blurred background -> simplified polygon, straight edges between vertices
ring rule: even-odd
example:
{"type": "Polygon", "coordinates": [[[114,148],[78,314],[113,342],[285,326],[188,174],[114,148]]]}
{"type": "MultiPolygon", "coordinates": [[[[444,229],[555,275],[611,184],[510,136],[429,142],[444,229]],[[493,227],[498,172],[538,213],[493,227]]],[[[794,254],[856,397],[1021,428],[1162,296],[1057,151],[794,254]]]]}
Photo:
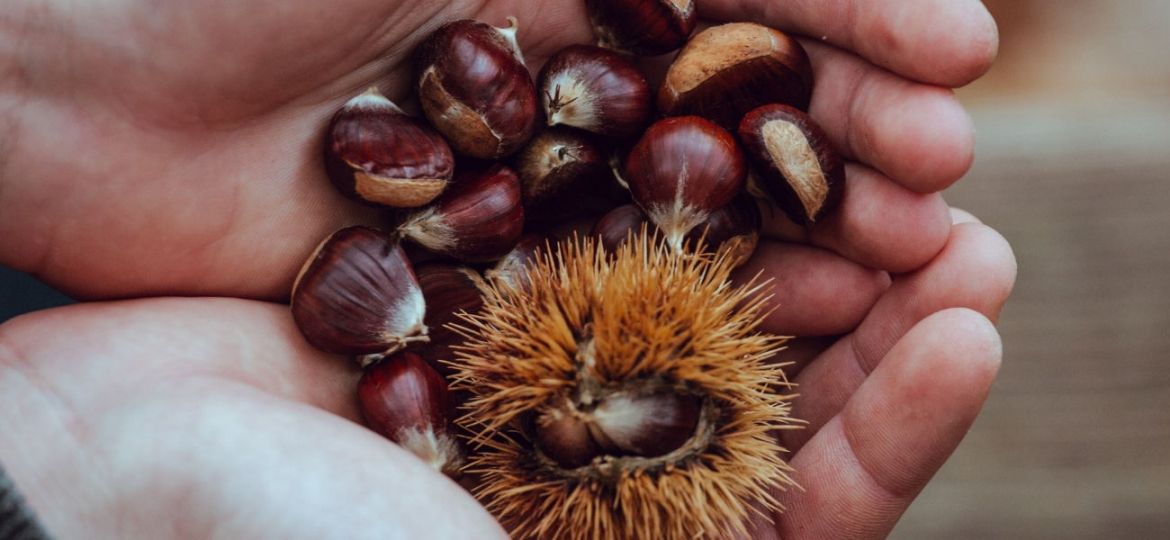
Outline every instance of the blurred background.
{"type": "Polygon", "coordinates": [[[976,214],[1009,238],[1019,262],[1019,281],[999,323],[1005,346],[1005,364],[985,409],[959,450],[914,504],[891,538],[901,539],[1170,539],[1170,0],[986,0],[1001,29],[1000,59],[985,78],[958,92],[976,120],[978,159],[968,178],[948,192],[948,202],[976,214]]]}
{"type": "MultiPolygon", "coordinates": [[[[979,127],[977,163],[967,179],[947,193],[950,203],[973,212],[1010,239],[1020,263],[1019,281],[999,324],[1005,343],[1005,365],[987,406],[964,443],[906,515],[892,539],[1039,539],[1170,538],[1170,210],[1170,12],[1170,0],[987,0],[1001,27],[1001,56],[990,75],[959,92],[979,127]]],[[[26,311],[66,303],[68,299],[21,274],[0,268],[0,321],[26,311]]]]}

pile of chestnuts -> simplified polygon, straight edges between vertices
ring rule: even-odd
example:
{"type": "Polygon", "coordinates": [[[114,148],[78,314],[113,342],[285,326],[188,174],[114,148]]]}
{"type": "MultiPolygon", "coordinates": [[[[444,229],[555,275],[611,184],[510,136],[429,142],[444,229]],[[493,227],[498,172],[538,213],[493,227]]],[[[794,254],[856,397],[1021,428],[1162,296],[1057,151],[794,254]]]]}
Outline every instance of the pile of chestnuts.
{"type": "MultiPolygon", "coordinates": [[[[793,223],[809,227],[839,204],[845,180],[843,165],[820,128],[806,113],[814,85],[810,62],[800,43],[782,32],[753,23],[727,23],[697,32],[693,0],[585,1],[599,45],[571,45],[552,56],[533,79],[517,42],[517,19],[501,29],[472,19],[446,23],[416,48],[416,91],[422,117],[412,116],[373,88],[351,99],[334,115],[326,133],[324,160],[329,179],[346,196],[386,209],[387,228],[350,227],[333,233],[310,256],[293,286],[291,308],[296,324],[309,343],[323,351],[352,356],[365,366],[356,394],[369,427],[456,478],[469,450],[451,421],[458,412],[447,384],[463,334],[456,329],[460,314],[480,310],[488,283],[525,287],[525,266],[546,246],[572,234],[585,234],[613,251],[644,228],[670,250],[718,250],[742,264],[756,248],[762,212],[782,211],[793,223]],[[655,93],[634,55],[660,55],[680,49],[655,93]]],[[[676,450],[695,428],[701,404],[693,399],[652,393],[611,401],[595,423],[580,426],[560,417],[541,418],[533,438],[546,456],[567,469],[585,464],[601,455],[659,456],[676,450]]]]}

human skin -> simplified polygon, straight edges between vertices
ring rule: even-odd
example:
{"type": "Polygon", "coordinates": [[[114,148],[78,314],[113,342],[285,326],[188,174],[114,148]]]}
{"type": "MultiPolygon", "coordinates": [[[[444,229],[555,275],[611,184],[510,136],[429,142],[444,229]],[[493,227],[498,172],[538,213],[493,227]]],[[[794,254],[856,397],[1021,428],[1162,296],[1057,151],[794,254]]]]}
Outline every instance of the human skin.
{"type": "MultiPolygon", "coordinates": [[[[427,33],[449,19],[472,17],[501,25],[508,14],[521,15],[520,43],[533,70],[562,46],[590,40],[581,1],[396,2],[366,0],[189,2],[10,0],[0,19],[0,263],[29,272],[88,303],[26,315],[0,326],[0,460],[49,530],[63,537],[488,537],[504,533],[459,487],[360,426],[352,391],[359,372],[348,360],[311,350],[295,330],[283,302],[298,266],[321,238],[344,224],[377,224],[377,213],[340,197],[323,176],[319,147],[323,126],[342,101],[375,83],[399,101],[410,93],[410,51],[427,33]]],[[[776,217],[767,226],[770,236],[742,274],[773,278],[774,312],[765,325],[770,332],[811,336],[789,358],[799,361],[797,413],[809,426],[785,437],[801,488],[777,494],[788,511],[754,523],[756,538],[882,538],[957,445],[983,404],[1002,357],[994,322],[1015,280],[1015,261],[1003,238],[968,214],[949,210],[940,193],[970,167],[974,143],[972,124],[950,90],[981,76],[996,55],[994,21],[976,0],[714,0],[698,4],[708,20],[755,20],[803,35],[818,79],[810,112],[849,161],[847,190],[840,212],[805,232],[776,217]]]]}

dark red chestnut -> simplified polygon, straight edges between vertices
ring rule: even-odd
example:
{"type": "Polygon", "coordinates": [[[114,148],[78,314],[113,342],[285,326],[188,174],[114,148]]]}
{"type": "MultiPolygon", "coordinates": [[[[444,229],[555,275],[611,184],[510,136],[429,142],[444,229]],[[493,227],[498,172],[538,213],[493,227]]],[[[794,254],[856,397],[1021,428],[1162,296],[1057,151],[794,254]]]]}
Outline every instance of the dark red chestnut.
{"type": "Polygon", "coordinates": [[[659,55],[675,50],[683,46],[696,24],[695,2],[691,0],[586,0],[586,8],[596,36],[600,45],[620,51],[644,56],[659,55]]]}
{"type": "Polygon", "coordinates": [[[545,65],[540,74],[539,90],[548,126],[566,125],[609,137],[626,137],[637,135],[649,120],[652,107],[652,95],[648,84],[638,68],[629,57],[600,47],[584,45],[571,45],[554,55],[545,65]]]}
{"type": "Polygon", "coordinates": [[[591,234],[599,240],[606,250],[612,253],[615,252],[633,236],[638,234],[644,226],[653,232],[654,226],[644,212],[635,204],[628,204],[617,207],[601,217],[594,225],[591,234]]]}
{"type": "Polygon", "coordinates": [[[462,458],[458,443],[447,426],[453,409],[446,381],[419,355],[409,352],[401,352],[368,367],[359,382],[357,390],[359,406],[367,424],[371,429],[407,449],[437,470],[450,475],[457,474],[462,458]]]}
{"type": "Polygon", "coordinates": [[[681,394],[669,391],[650,393],[619,392],[605,397],[590,415],[591,421],[588,425],[593,439],[608,453],[622,455],[635,455],[649,457],[664,455],[679,448],[695,434],[702,408],[702,400],[696,396],[681,394]]]}
{"type": "Polygon", "coordinates": [[[419,71],[418,93],[424,114],[458,152],[478,158],[493,159],[508,155],[520,149],[535,131],[539,120],[535,86],[516,41],[516,18],[509,18],[509,28],[498,28],[473,20],[461,20],[449,23],[438,29],[420,45],[417,56],[419,71]]]}
{"type": "Polygon", "coordinates": [[[433,361],[433,365],[441,374],[448,374],[451,369],[446,363],[454,360],[453,346],[462,343],[462,336],[448,325],[460,323],[459,313],[477,313],[483,305],[482,279],[474,269],[448,264],[430,264],[420,266],[416,270],[416,276],[427,306],[425,322],[429,330],[429,342],[420,348],[426,358],[433,361]]]}
{"type": "Polygon", "coordinates": [[[592,438],[586,421],[562,409],[551,409],[543,412],[537,419],[534,430],[536,445],[544,455],[550,458],[562,468],[571,469],[587,465],[595,458],[602,454],[602,449],[592,438]]]}
{"type": "Polygon", "coordinates": [[[746,115],[740,125],[738,134],[758,172],[758,182],[769,196],[796,223],[810,225],[840,204],[845,180],[843,163],[824,132],[807,114],[789,106],[773,104],[759,107],[746,115]]]}
{"type": "Polygon", "coordinates": [[[563,218],[585,211],[595,185],[610,181],[610,173],[607,158],[586,133],[564,127],[547,129],[535,137],[515,158],[516,170],[521,181],[522,200],[529,218],[534,219],[563,218]]]}
{"type": "Polygon", "coordinates": [[[399,208],[410,208],[422,206],[434,200],[446,188],[453,174],[454,158],[449,147],[440,135],[419,119],[408,116],[392,102],[372,88],[348,101],[334,116],[326,133],[325,162],[329,178],[344,194],[362,201],[399,208]]]}
{"type": "Polygon", "coordinates": [[[529,233],[522,236],[515,246],[492,267],[485,272],[486,279],[518,289],[526,288],[528,281],[528,268],[537,259],[539,251],[548,244],[548,239],[542,235],[529,233]]]}
{"type": "Polygon", "coordinates": [[[750,258],[757,247],[762,220],[759,208],[753,198],[745,193],[741,193],[730,204],[711,213],[705,221],[693,229],[686,239],[688,245],[696,245],[702,238],[704,250],[709,251],[723,252],[734,261],[734,266],[740,266],[750,258]]]}
{"type": "Polygon", "coordinates": [[[686,235],[696,226],[704,222],[712,212],[728,204],[743,189],[746,173],[745,160],[733,137],[713,122],[694,116],[661,119],[650,127],[634,147],[627,158],[623,174],[634,200],[664,235],[668,244],[680,250],[686,235]]]}
{"type": "Polygon", "coordinates": [[[802,109],[808,109],[813,83],[813,76],[808,56],[802,46],[794,39],[779,31],[754,23],[731,23],[706,29],[695,36],[680,53],[669,69],[658,93],[658,110],[667,115],[699,115],[714,121],[729,130],[734,130],[745,113],[763,104],[782,103],[802,109]]]}
{"type": "Polygon", "coordinates": [[[458,174],[453,186],[432,205],[413,214],[398,228],[400,234],[433,252],[468,262],[494,261],[512,249],[522,233],[524,221],[519,178],[510,168],[497,164],[482,168],[472,168],[458,174]]]}
{"type": "Polygon", "coordinates": [[[425,308],[423,296],[411,267],[400,245],[386,233],[365,227],[350,227],[336,232],[325,240],[309,258],[296,280],[291,295],[291,309],[296,325],[310,344],[326,352],[351,355],[388,354],[396,351],[415,341],[426,341],[427,328],[424,324],[425,308]]]}

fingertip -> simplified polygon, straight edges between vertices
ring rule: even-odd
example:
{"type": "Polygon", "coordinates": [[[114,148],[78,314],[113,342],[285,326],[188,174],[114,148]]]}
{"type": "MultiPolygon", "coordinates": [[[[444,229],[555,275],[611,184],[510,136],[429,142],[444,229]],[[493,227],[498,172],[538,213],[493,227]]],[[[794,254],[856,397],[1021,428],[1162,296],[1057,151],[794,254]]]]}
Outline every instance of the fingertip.
{"type": "Polygon", "coordinates": [[[991,227],[978,223],[965,223],[955,226],[951,242],[959,247],[965,268],[965,274],[979,278],[979,289],[986,299],[991,301],[985,313],[993,322],[998,318],[999,313],[1014,287],[1018,271],[1018,267],[1014,252],[1007,239],[991,227]]]}
{"type": "Polygon", "coordinates": [[[883,3],[879,9],[887,9],[886,14],[873,17],[873,28],[863,29],[860,34],[879,38],[859,46],[869,58],[880,59],[879,64],[921,82],[954,88],[963,86],[977,79],[989,70],[998,53],[998,32],[994,19],[982,2],[973,0],[955,1],[922,0],[914,2],[898,2],[896,8],[883,3]]]}
{"type": "Polygon", "coordinates": [[[870,138],[889,146],[878,150],[879,155],[903,155],[902,159],[890,160],[884,171],[899,183],[916,192],[927,193],[941,191],[959,180],[970,168],[974,160],[976,136],[973,120],[952,91],[946,88],[916,85],[911,91],[896,96],[902,103],[879,109],[880,117],[868,123],[875,129],[890,130],[880,135],[870,138]]]}

